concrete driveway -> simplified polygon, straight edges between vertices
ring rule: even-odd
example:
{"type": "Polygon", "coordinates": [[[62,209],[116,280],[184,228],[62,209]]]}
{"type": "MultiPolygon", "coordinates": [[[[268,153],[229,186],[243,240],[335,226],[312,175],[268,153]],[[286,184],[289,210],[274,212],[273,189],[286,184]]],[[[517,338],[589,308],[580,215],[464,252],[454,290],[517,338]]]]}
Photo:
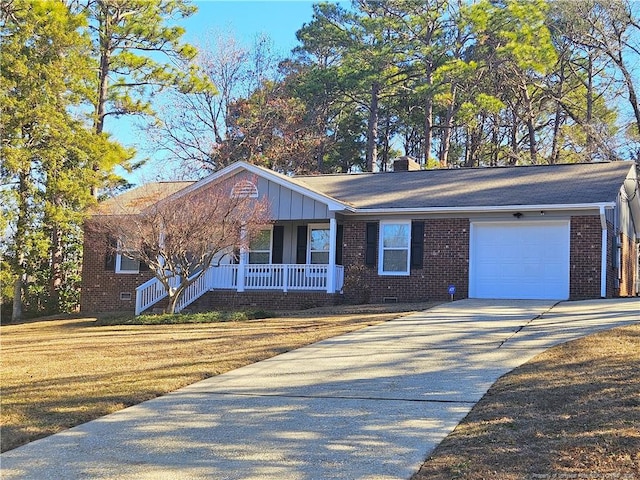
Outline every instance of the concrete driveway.
{"type": "Polygon", "coordinates": [[[601,330],[637,321],[639,305],[636,299],[560,302],[541,301],[463,300],[330,339],[186,387],[177,391],[2,454],[0,458],[3,478],[110,479],[406,479],[416,472],[427,454],[450,432],[498,378],[550,346],[601,330]]]}

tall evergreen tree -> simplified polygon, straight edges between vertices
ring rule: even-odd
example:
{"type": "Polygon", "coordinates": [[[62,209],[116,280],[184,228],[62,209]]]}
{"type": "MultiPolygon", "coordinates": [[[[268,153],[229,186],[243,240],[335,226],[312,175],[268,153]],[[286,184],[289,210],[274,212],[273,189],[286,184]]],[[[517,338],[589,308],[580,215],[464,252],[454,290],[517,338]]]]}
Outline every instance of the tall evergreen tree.
{"type": "MultiPolygon", "coordinates": [[[[88,0],[85,5],[81,2],[76,5],[76,10],[88,18],[88,30],[93,46],[92,56],[97,60],[97,81],[93,98],[93,130],[98,134],[103,133],[107,116],[138,115],[148,115],[153,113],[151,98],[154,93],[166,88],[175,88],[182,91],[202,89],[213,89],[212,85],[204,79],[194,64],[189,63],[197,53],[194,47],[182,41],[184,28],[167,24],[168,20],[188,17],[196,11],[196,7],[183,0],[88,0]]],[[[115,165],[111,164],[106,159],[93,165],[95,170],[103,173],[103,180],[108,181],[115,165]]],[[[97,196],[98,190],[93,188],[93,194],[97,196]]]]}
{"type": "Polygon", "coordinates": [[[129,153],[103,135],[96,134],[82,122],[82,111],[87,105],[93,71],[88,38],[81,33],[85,17],[72,14],[62,2],[52,1],[34,2],[17,0],[2,4],[0,21],[2,29],[0,51],[0,112],[3,128],[2,147],[2,184],[7,187],[8,201],[15,213],[8,227],[11,233],[8,253],[15,281],[12,318],[21,318],[24,295],[29,293],[26,283],[29,278],[40,278],[43,284],[37,286],[49,299],[47,307],[57,311],[64,277],[62,270],[64,254],[63,238],[66,232],[73,232],[81,219],[79,215],[92,200],[86,193],[98,181],[92,166],[103,157],[117,163],[125,160],[129,153]]]}

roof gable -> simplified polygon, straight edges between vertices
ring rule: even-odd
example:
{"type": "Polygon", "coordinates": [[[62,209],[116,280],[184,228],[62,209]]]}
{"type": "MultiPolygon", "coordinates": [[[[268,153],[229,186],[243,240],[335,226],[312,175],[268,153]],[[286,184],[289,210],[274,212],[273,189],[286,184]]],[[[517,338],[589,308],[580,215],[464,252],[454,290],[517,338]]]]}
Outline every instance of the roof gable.
{"type": "Polygon", "coordinates": [[[222,169],[210,175],[173,195],[171,199],[176,199],[182,196],[216,182],[230,178],[242,172],[246,172],[255,176],[289,189],[298,194],[323,204],[331,211],[342,211],[351,209],[348,205],[309,185],[296,181],[295,177],[289,177],[263,167],[258,166],[241,161],[239,161],[222,169]]]}

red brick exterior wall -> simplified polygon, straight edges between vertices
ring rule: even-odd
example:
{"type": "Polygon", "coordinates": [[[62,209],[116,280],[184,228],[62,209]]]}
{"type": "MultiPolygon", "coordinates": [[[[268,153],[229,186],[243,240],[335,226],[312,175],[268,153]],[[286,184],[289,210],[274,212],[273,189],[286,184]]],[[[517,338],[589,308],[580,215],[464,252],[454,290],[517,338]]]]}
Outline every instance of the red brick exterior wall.
{"type": "MultiPolygon", "coordinates": [[[[377,303],[385,301],[405,302],[449,299],[447,288],[451,283],[456,286],[456,299],[468,298],[470,222],[465,218],[413,218],[424,222],[423,268],[412,268],[409,276],[378,276],[377,258],[374,266],[369,267],[364,264],[366,246],[365,239],[366,221],[345,220],[343,228],[343,263],[345,267],[344,295],[329,295],[323,292],[250,292],[218,291],[209,293],[190,306],[189,310],[201,310],[209,308],[230,308],[297,309],[331,305],[345,301],[351,303],[377,303]]],[[[105,268],[106,236],[86,230],[83,266],[83,285],[80,308],[84,312],[134,311],[136,287],[151,278],[151,272],[136,274],[117,274],[105,268]],[[131,292],[131,301],[120,301],[120,292],[131,292]]],[[[598,214],[571,217],[570,260],[570,296],[572,300],[600,297],[601,224],[598,214]]],[[[614,269],[613,228],[608,225],[607,296],[633,295],[633,282],[637,267],[633,261],[633,241],[623,235],[622,249],[621,282],[619,291],[616,285],[618,271],[614,269]]]]}
{"type": "MultiPolygon", "coordinates": [[[[596,215],[590,216],[571,216],[570,261],[570,299],[575,300],[601,297],[601,273],[602,243],[602,233],[600,217],[596,215]]],[[[611,267],[612,228],[609,227],[607,258],[607,297],[614,297],[614,287],[615,271],[611,267]]]]}
{"type": "MultiPolygon", "coordinates": [[[[448,219],[425,219],[424,238],[423,268],[418,269],[412,268],[409,276],[378,276],[377,258],[374,266],[365,266],[365,221],[345,221],[344,226],[343,251],[343,261],[345,268],[345,282],[344,293],[346,302],[361,303],[380,303],[386,300],[404,302],[449,299],[448,286],[453,283],[457,288],[456,299],[466,298],[468,294],[469,256],[469,219],[448,219]]],[[[416,218],[412,220],[423,220],[416,218]]]]}
{"type": "Polygon", "coordinates": [[[633,239],[624,234],[621,234],[621,263],[620,268],[621,272],[620,279],[619,296],[633,296],[636,294],[635,287],[635,280],[637,279],[638,269],[638,264],[635,252],[635,247],[633,239]]]}
{"type": "Polygon", "coordinates": [[[82,313],[112,312],[116,311],[135,312],[135,288],[150,279],[153,275],[149,270],[138,274],[116,274],[114,270],[105,268],[105,257],[108,251],[107,235],[102,232],[97,232],[90,228],[85,228],[84,237],[81,298],[80,306],[82,313]],[[120,292],[131,292],[131,300],[120,300],[120,292]]]}
{"type": "Polygon", "coordinates": [[[243,309],[262,309],[270,311],[305,309],[324,306],[330,306],[342,303],[343,296],[339,294],[328,294],[324,292],[292,292],[270,291],[237,292],[232,290],[215,290],[207,293],[186,308],[190,311],[206,311],[216,309],[228,310],[243,309]]]}

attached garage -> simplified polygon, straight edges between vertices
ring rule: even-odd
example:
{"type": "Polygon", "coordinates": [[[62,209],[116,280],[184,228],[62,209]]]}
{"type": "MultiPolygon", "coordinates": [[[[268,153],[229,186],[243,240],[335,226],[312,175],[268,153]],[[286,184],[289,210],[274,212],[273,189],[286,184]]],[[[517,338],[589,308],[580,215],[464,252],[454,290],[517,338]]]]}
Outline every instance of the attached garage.
{"type": "Polygon", "coordinates": [[[524,299],[551,299],[564,300],[569,298],[569,267],[570,233],[569,221],[509,221],[507,222],[475,222],[471,224],[470,247],[469,292],[471,298],[524,299]]]}

